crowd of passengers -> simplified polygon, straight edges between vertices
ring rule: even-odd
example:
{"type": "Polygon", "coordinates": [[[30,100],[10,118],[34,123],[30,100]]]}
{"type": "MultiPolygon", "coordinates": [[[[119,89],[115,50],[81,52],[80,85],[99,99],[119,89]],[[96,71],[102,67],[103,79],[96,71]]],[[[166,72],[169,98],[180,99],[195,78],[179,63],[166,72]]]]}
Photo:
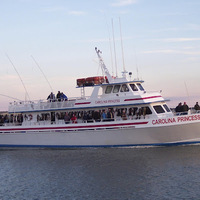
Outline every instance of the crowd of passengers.
{"type": "MultiPolygon", "coordinates": [[[[188,114],[189,109],[190,109],[186,102],[185,101],[182,105],[181,101],[176,107],[175,110],[175,112],[179,114],[184,115],[188,114]]],[[[200,106],[199,105],[197,101],[193,108],[195,111],[199,111],[200,110],[200,106]]]]}
{"type": "MultiPolygon", "coordinates": [[[[130,118],[135,119],[140,119],[141,117],[145,118],[146,114],[151,114],[149,107],[142,107],[138,108],[136,107],[135,107],[127,109],[128,108],[121,108],[115,109],[111,108],[100,110],[81,111],[59,112],[55,112],[38,114],[37,117],[37,122],[42,121],[50,121],[52,122],[58,120],[64,120],[65,123],[77,123],[78,120],[82,120],[84,122],[91,122],[110,121],[114,121],[117,117],[123,120],[126,120],[130,118]]],[[[19,114],[12,115],[14,114],[7,114],[3,115],[0,115],[0,125],[2,125],[6,123],[13,123],[16,125],[21,125],[23,121],[31,121],[33,116],[31,114],[27,115],[19,114]]]]}
{"type": "Polygon", "coordinates": [[[19,124],[20,125],[23,121],[23,115],[21,114],[14,115],[12,114],[10,115],[6,114],[4,115],[0,115],[0,126],[1,126],[5,123],[12,123],[19,124]]]}
{"type": "Polygon", "coordinates": [[[130,109],[125,108],[121,108],[117,109],[110,108],[101,110],[79,111],[75,112],[71,111],[72,112],[61,112],[51,113],[51,117],[49,113],[45,113],[40,115],[37,115],[37,121],[43,121],[48,120],[55,121],[55,119],[62,120],[67,124],[68,123],[77,123],[79,119],[86,123],[92,122],[109,121],[113,121],[117,118],[119,119],[126,120],[130,118],[133,119],[140,119],[141,117],[145,118],[146,114],[151,114],[151,110],[147,107],[143,107],[139,108],[135,107],[133,108],[128,108],[130,109]]]}

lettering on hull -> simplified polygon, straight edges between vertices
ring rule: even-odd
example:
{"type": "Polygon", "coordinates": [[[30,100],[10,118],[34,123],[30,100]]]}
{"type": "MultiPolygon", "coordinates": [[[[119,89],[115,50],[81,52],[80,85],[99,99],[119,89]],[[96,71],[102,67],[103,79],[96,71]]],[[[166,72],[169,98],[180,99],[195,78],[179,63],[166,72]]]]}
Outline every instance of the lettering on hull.
{"type": "Polygon", "coordinates": [[[167,124],[178,123],[192,121],[196,121],[200,120],[200,115],[192,115],[188,116],[181,116],[174,118],[176,117],[164,119],[160,119],[152,120],[152,124],[154,125],[167,124]]]}
{"type": "Polygon", "coordinates": [[[101,100],[95,101],[95,104],[104,104],[115,103],[119,103],[120,101],[120,99],[115,99],[113,100],[101,100]]]}

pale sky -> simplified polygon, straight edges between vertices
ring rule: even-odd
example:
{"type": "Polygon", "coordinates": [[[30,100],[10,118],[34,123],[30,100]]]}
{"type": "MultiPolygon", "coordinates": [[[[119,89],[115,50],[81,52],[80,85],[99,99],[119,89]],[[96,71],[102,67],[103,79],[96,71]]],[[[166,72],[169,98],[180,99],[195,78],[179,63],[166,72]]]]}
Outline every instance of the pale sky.
{"type": "Polygon", "coordinates": [[[162,95],[166,98],[178,99],[174,105],[178,102],[180,98],[189,102],[192,107],[196,101],[200,101],[200,0],[194,0],[85,0],[0,0],[0,82],[1,86],[0,91],[0,110],[7,110],[7,104],[14,100],[6,96],[22,100],[25,100],[25,87],[31,100],[46,99],[51,91],[51,88],[31,56],[36,60],[49,82],[55,94],[59,90],[64,92],[68,97],[76,97],[80,96],[80,89],[76,89],[76,79],[79,78],[100,75],[99,65],[94,49],[96,46],[103,52],[102,56],[108,69],[112,73],[111,55],[110,46],[114,55],[113,43],[108,41],[113,39],[111,22],[113,19],[117,62],[118,75],[121,75],[122,67],[122,60],[119,18],[121,22],[121,28],[123,43],[125,66],[127,71],[133,73],[133,77],[145,80],[144,86],[147,91],[158,91],[162,90],[162,95]]]}

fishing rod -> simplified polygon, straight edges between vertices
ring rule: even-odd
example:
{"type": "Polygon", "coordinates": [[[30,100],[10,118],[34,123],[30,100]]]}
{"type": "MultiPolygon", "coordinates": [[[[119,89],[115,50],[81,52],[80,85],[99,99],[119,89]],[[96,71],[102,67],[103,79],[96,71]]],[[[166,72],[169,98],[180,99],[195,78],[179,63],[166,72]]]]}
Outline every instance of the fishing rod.
{"type": "Polygon", "coordinates": [[[21,100],[7,95],[1,94],[0,95],[1,96],[3,96],[14,100],[21,101],[23,100],[21,100]]]}
{"type": "Polygon", "coordinates": [[[25,93],[27,96],[30,101],[30,98],[24,83],[23,82],[23,81],[15,66],[8,55],[8,54],[5,53],[6,56],[13,67],[17,74],[24,88],[25,92],[25,93]]]}
{"type": "Polygon", "coordinates": [[[46,80],[51,90],[52,93],[53,91],[53,89],[50,83],[44,73],[39,65],[33,56],[31,54],[31,57],[41,72],[46,80]]]}

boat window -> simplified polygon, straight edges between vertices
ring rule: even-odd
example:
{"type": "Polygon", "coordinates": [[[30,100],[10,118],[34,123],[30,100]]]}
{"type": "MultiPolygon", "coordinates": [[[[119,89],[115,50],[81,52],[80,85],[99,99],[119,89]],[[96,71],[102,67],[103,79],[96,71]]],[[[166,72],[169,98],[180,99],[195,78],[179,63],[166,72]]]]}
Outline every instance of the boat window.
{"type": "Polygon", "coordinates": [[[161,105],[155,105],[157,106],[153,106],[153,107],[155,110],[157,114],[164,113],[165,113],[165,112],[161,105]]]}
{"type": "Polygon", "coordinates": [[[137,85],[141,91],[145,91],[144,90],[143,86],[139,83],[137,83],[137,85]]]}
{"type": "Polygon", "coordinates": [[[148,114],[152,114],[152,112],[148,106],[144,107],[142,107],[144,113],[148,115],[148,114]]]}
{"type": "Polygon", "coordinates": [[[138,91],[138,89],[135,84],[130,84],[130,88],[131,87],[133,91],[138,91]]]}
{"type": "Polygon", "coordinates": [[[128,92],[129,90],[126,84],[123,84],[121,88],[120,92],[128,92]]]}
{"type": "Polygon", "coordinates": [[[113,91],[113,93],[118,93],[120,88],[120,85],[115,85],[113,91]]]}
{"type": "Polygon", "coordinates": [[[109,86],[107,86],[106,89],[105,93],[107,94],[111,93],[113,86],[111,85],[109,86]]]}
{"type": "Polygon", "coordinates": [[[163,106],[167,112],[171,112],[171,111],[167,105],[165,103],[163,106]]]}

